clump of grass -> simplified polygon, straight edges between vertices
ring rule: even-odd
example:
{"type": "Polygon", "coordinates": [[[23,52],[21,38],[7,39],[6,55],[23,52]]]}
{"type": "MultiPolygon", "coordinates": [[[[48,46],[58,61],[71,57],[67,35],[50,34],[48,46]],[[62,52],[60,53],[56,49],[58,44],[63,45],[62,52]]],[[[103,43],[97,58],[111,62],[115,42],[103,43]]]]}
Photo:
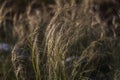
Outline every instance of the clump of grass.
{"type": "MultiPolygon", "coordinates": [[[[107,13],[105,13],[101,10],[98,10],[98,12],[93,12],[92,14],[93,8],[89,7],[93,5],[94,6],[93,2],[91,3],[88,1],[82,1],[84,2],[80,4],[75,4],[74,2],[75,7],[71,4],[65,4],[61,6],[60,2],[57,2],[58,6],[57,10],[55,13],[55,15],[51,20],[45,31],[43,42],[44,40],[45,46],[43,46],[41,51],[46,50],[42,54],[44,53],[44,56],[46,60],[47,61],[43,63],[47,66],[46,69],[47,80],[59,80],[57,79],[64,80],[70,80],[87,78],[96,79],[102,80],[103,78],[112,79],[113,79],[114,75],[112,78],[111,76],[114,72],[115,69],[110,69],[113,63],[112,61],[116,58],[113,58],[113,55],[117,56],[116,55],[111,49],[114,47],[116,47],[112,43],[116,42],[113,40],[119,36],[114,37],[114,28],[112,32],[111,29],[112,28],[107,27],[111,24],[108,23],[114,19],[109,19],[110,16],[105,19],[102,17],[106,17],[107,13]],[[75,60],[74,58],[69,64],[66,63],[66,59],[73,56],[75,56],[75,60]],[[105,73],[97,69],[102,69],[100,68],[105,68],[106,71],[108,68],[108,71],[106,72],[105,73]],[[91,47],[91,46],[93,42],[96,42],[94,47],[91,47]],[[86,76],[85,73],[83,73],[87,71],[88,73],[86,76]],[[99,42],[99,46],[95,45],[99,42]],[[107,60],[108,62],[105,63],[103,62],[107,60]],[[88,49],[90,46],[90,52],[88,49]],[[105,50],[105,52],[103,48],[107,48],[105,50]],[[88,58],[88,60],[86,60],[84,59],[88,58]],[[99,61],[95,63],[94,61],[99,61]],[[87,50],[87,54],[85,53],[87,50]],[[108,32],[111,31],[111,33],[108,32]],[[106,42],[107,40],[108,42],[108,43],[106,42]],[[85,67],[86,65],[87,67],[87,68],[85,67]],[[97,68],[94,67],[97,66],[97,68]],[[83,71],[81,71],[82,68],[83,71]],[[77,64],[77,68],[76,66],[77,64]],[[69,71],[70,69],[70,73],[69,71]],[[110,72],[110,76],[109,74],[110,72]]],[[[100,6],[105,3],[98,4],[96,5],[100,6]]],[[[107,15],[111,15],[112,13],[113,12],[109,12],[111,13],[107,15]]],[[[117,16],[114,12],[113,15],[117,16]]],[[[112,23],[111,26],[115,27],[114,26],[112,23]]],[[[38,34],[41,34],[41,32],[38,32],[38,34]]],[[[41,49],[39,46],[38,49],[41,49]]],[[[115,35],[117,35],[116,33],[115,31],[115,35]]],[[[38,43],[40,46],[41,44],[40,42],[40,44],[38,43]]]]}
{"type": "MultiPolygon", "coordinates": [[[[42,74],[43,75],[45,74],[39,69],[43,63],[40,63],[40,59],[39,59],[42,54],[40,52],[39,54],[39,49],[36,48],[36,46],[43,46],[41,45],[36,44],[36,38],[38,38],[40,39],[39,42],[40,43],[42,43],[42,41],[40,41],[41,40],[42,40],[43,33],[45,26],[46,26],[48,22],[49,24],[50,16],[53,15],[53,12],[48,12],[48,6],[46,7],[45,5],[47,4],[44,4],[40,3],[40,4],[35,1],[34,1],[30,4],[29,5],[26,9],[27,9],[26,12],[14,17],[14,28],[18,36],[18,40],[15,47],[14,48],[12,53],[13,59],[12,59],[14,67],[15,67],[15,71],[17,79],[28,79],[28,78],[32,80],[34,79],[38,80],[43,79],[41,78],[45,76],[42,76],[41,77],[41,72],[42,74]],[[39,28],[43,30],[43,31],[39,30],[36,31],[36,27],[37,29],[39,28]],[[39,31],[42,33],[40,34],[35,33],[37,32],[39,31]],[[41,35],[41,37],[39,38],[37,35],[41,35]],[[31,71],[28,71],[28,66],[31,71]],[[28,48],[29,50],[26,49],[28,48]],[[26,16],[26,20],[25,18],[26,16]],[[34,72],[33,70],[34,68],[34,72]],[[25,47],[26,46],[28,47],[25,47]]],[[[49,8],[49,9],[53,10],[50,8],[49,8]]],[[[37,42],[38,44],[38,39],[37,42]]]]}
{"type": "MultiPolygon", "coordinates": [[[[77,0],[58,0],[52,3],[46,0],[41,2],[43,0],[37,1],[29,1],[29,3],[23,0],[21,1],[15,1],[19,6],[15,5],[14,1],[11,0],[0,6],[0,15],[4,17],[1,18],[1,23],[6,22],[6,17],[10,17],[11,25],[14,26],[10,28],[10,33],[9,37],[12,36],[11,41],[15,45],[12,51],[12,62],[17,80],[21,79],[24,80],[28,79],[33,80],[84,80],[88,79],[101,80],[105,79],[110,80],[119,80],[119,58],[120,60],[119,51],[119,35],[120,37],[119,30],[119,4],[117,1],[109,0],[102,1],[88,0],[81,0],[80,2],[77,0]],[[18,7],[24,4],[25,9],[24,7],[18,7]],[[9,6],[8,3],[13,3],[9,6]]],[[[0,40],[3,41],[3,35],[6,35],[7,31],[6,25],[2,26],[2,38],[1,36],[0,40]]],[[[4,72],[9,69],[5,68],[4,72]]],[[[6,73],[4,75],[7,79],[6,73]]],[[[6,36],[5,39],[9,39],[6,36]]],[[[11,65],[11,60],[10,63],[11,65]]]]}

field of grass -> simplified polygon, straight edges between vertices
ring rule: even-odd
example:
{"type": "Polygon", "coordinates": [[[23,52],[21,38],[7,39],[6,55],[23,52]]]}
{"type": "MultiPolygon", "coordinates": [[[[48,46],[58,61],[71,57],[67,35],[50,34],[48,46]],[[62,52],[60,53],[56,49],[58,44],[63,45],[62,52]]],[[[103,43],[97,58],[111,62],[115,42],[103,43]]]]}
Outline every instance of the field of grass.
{"type": "Polygon", "coordinates": [[[120,78],[120,20],[120,0],[102,0],[100,1],[94,0],[40,0],[0,0],[0,80],[119,80],[120,78]]]}

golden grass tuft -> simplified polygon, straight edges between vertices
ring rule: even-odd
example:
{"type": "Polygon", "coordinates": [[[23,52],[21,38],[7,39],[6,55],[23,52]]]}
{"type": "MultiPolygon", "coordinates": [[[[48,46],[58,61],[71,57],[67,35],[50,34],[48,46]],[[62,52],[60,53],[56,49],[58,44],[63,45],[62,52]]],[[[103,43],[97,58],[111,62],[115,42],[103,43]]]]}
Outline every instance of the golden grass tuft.
{"type": "Polygon", "coordinates": [[[120,21],[119,14],[119,3],[115,0],[116,1],[111,0],[107,0],[98,2],[94,0],[58,0],[56,1],[52,0],[52,3],[47,0],[42,0],[38,1],[38,0],[26,2],[25,0],[19,1],[10,0],[1,3],[3,4],[0,6],[0,28],[2,28],[0,31],[0,42],[7,41],[5,42],[10,43],[15,46],[12,49],[12,62],[14,69],[15,74],[17,79],[28,80],[26,79],[33,80],[89,80],[87,79],[96,80],[119,80],[119,73],[120,67],[119,63],[120,55],[119,56],[120,50],[119,51],[120,46],[119,44],[120,42],[120,33],[119,35],[120,30],[119,19],[120,21]],[[9,27],[8,26],[8,21],[11,21],[9,27]],[[9,6],[8,3],[13,3],[9,6]]]}

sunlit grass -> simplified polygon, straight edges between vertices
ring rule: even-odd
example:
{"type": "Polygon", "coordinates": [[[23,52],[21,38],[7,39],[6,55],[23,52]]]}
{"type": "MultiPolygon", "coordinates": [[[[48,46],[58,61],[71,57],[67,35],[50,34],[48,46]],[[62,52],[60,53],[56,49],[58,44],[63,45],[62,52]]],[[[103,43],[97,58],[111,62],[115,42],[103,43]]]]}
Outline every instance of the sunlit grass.
{"type": "MultiPolygon", "coordinates": [[[[120,54],[120,41],[119,36],[117,37],[114,31],[114,35],[107,36],[106,34],[109,29],[106,28],[107,24],[106,25],[107,21],[103,22],[98,22],[94,23],[94,19],[96,19],[96,15],[97,13],[92,14],[89,10],[90,4],[87,0],[76,3],[75,0],[66,1],[58,0],[54,4],[35,2],[34,1],[28,4],[26,1],[18,1],[13,5],[16,6],[17,4],[21,5],[25,2],[25,7],[23,11],[18,7],[16,8],[12,6],[6,8],[6,1],[0,8],[0,43],[6,43],[11,45],[10,52],[0,52],[0,79],[5,80],[42,80],[86,80],[90,79],[101,80],[105,79],[112,80],[119,80],[120,71],[120,67],[119,63],[120,57],[119,52],[120,54]],[[2,23],[7,22],[7,17],[11,16],[9,20],[13,23],[10,29],[2,23]],[[13,35],[7,35],[11,33],[13,35]],[[17,9],[22,11],[17,11],[17,9]]],[[[116,20],[112,20],[112,27],[120,24],[113,22],[116,20]]],[[[98,21],[100,21],[100,17],[97,17],[98,21]]]]}

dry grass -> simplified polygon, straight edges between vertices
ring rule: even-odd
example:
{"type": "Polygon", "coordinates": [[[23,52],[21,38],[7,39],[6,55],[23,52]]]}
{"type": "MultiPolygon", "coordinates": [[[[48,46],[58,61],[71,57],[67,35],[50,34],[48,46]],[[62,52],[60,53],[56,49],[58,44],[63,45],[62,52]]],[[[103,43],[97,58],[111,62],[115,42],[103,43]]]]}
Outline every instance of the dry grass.
{"type": "MultiPolygon", "coordinates": [[[[31,2],[31,0],[29,4],[23,1],[17,2],[15,3],[21,5],[24,3],[24,6],[15,8],[17,6],[13,2],[14,6],[10,5],[6,6],[11,1],[3,3],[0,7],[0,24],[2,25],[0,33],[0,42],[6,41],[9,44],[15,45],[12,51],[12,64],[14,65],[9,67],[14,67],[14,71],[17,79],[20,80],[89,80],[87,79],[96,80],[119,80],[119,73],[120,67],[119,63],[120,57],[119,52],[120,45],[119,22],[120,18],[119,17],[119,4],[117,1],[109,0],[98,2],[94,0],[81,0],[80,2],[77,0],[57,0],[56,2],[52,1],[52,3],[46,0],[42,2],[36,1],[31,2]],[[7,22],[8,18],[11,22],[10,29],[8,29],[7,24],[3,25],[4,22],[7,22]],[[24,7],[23,11],[21,9],[24,7]]],[[[6,63],[8,63],[10,59],[6,57],[7,61],[6,63]]],[[[5,68],[5,72],[9,68],[5,68]]],[[[8,80],[4,76],[3,79],[8,80]]],[[[16,80],[15,78],[11,80],[16,80]]],[[[13,69],[10,71],[13,72],[13,69]]],[[[2,64],[5,62],[1,63],[2,64]]]]}

